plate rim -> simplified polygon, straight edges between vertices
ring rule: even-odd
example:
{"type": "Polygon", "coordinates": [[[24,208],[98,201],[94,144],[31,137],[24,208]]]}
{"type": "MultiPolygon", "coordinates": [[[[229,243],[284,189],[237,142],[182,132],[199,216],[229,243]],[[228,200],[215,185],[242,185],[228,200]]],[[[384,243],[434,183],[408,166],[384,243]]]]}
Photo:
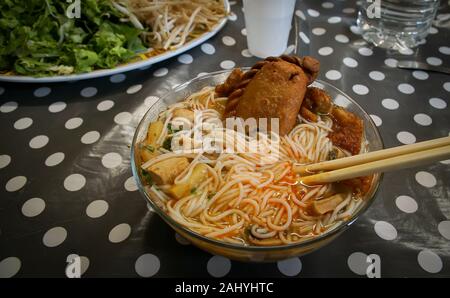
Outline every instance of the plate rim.
{"type": "MultiPolygon", "coordinates": [[[[142,61],[138,61],[131,63],[129,63],[109,69],[105,69],[95,70],[91,72],[76,74],[57,76],[38,77],[14,75],[12,76],[0,75],[0,82],[25,83],[46,83],[69,82],[84,80],[109,76],[134,70],[149,67],[154,64],[171,58],[189,50],[212,38],[215,35],[224,27],[228,20],[228,16],[225,16],[219,23],[215,25],[213,29],[190,41],[181,47],[150,58],[142,61]]],[[[229,0],[223,0],[226,13],[229,14],[231,11],[229,0]]]]}

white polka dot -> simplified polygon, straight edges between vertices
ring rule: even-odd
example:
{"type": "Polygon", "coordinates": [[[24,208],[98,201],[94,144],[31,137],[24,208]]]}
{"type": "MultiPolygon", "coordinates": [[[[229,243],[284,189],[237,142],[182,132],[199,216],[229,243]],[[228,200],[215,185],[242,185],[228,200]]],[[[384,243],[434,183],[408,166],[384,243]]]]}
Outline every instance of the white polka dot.
{"type": "Polygon", "coordinates": [[[301,32],[300,31],[299,35],[302,40],[305,44],[309,44],[310,43],[310,39],[309,38],[305,33],[301,32]]]}
{"type": "Polygon", "coordinates": [[[450,165],[450,159],[446,160],[443,160],[439,162],[445,165],[450,165]]]}
{"type": "Polygon", "coordinates": [[[349,38],[345,35],[341,34],[339,34],[335,36],[335,40],[341,43],[347,43],[349,42],[349,38]]]}
{"type": "Polygon", "coordinates": [[[241,55],[245,57],[249,58],[253,56],[248,49],[244,49],[243,51],[242,49],[241,55]]]}
{"type": "Polygon", "coordinates": [[[354,252],[349,256],[347,260],[347,264],[350,270],[356,274],[361,275],[366,275],[367,267],[370,265],[367,261],[367,254],[360,252],[354,252]]]}
{"type": "Polygon", "coordinates": [[[231,261],[228,259],[224,257],[220,256],[214,256],[209,259],[209,260],[207,264],[207,269],[208,273],[214,277],[223,277],[228,274],[231,268],[231,261]]]}
{"type": "Polygon", "coordinates": [[[387,99],[383,99],[382,102],[383,107],[390,110],[394,110],[399,108],[399,104],[396,100],[388,98],[387,99]]]}
{"type": "Polygon", "coordinates": [[[402,211],[406,213],[412,213],[416,212],[418,208],[418,204],[417,203],[414,199],[410,197],[405,195],[400,195],[402,196],[397,197],[395,202],[397,207],[402,211]]]}
{"type": "Polygon", "coordinates": [[[0,278],[10,278],[16,275],[19,271],[21,267],[21,260],[16,257],[7,257],[0,262],[0,278]]]}
{"type": "Polygon", "coordinates": [[[65,102],[59,101],[51,104],[48,109],[50,113],[57,113],[62,111],[66,108],[67,104],[65,102]]]}
{"type": "Polygon", "coordinates": [[[131,177],[130,177],[125,181],[124,186],[127,191],[134,191],[138,190],[138,187],[133,176],[131,177]]]}
{"type": "Polygon", "coordinates": [[[83,175],[79,174],[72,174],[68,176],[67,176],[64,181],[64,186],[67,191],[77,191],[81,189],[85,186],[86,182],[86,178],[83,175]]]}
{"type": "Polygon", "coordinates": [[[434,27],[430,27],[429,32],[431,34],[437,34],[438,33],[438,29],[434,27]]]}
{"type": "Polygon", "coordinates": [[[5,103],[0,106],[0,112],[4,113],[8,113],[13,111],[17,109],[18,105],[18,103],[14,101],[10,101],[5,103]]]}
{"type": "Polygon", "coordinates": [[[92,144],[96,142],[100,137],[100,133],[97,131],[92,131],[85,133],[81,138],[81,142],[84,144],[92,144]]]}
{"type": "Polygon", "coordinates": [[[433,107],[437,109],[445,109],[447,107],[447,103],[443,100],[439,98],[430,98],[429,100],[429,104],[433,107]]]}
{"type": "Polygon", "coordinates": [[[447,91],[450,92],[450,82],[447,82],[443,84],[443,88],[447,91]]]}
{"type": "Polygon", "coordinates": [[[334,4],[330,2],[324,2],[323,4],[322,2],[322,7],[325,8],[329,9],[334,7],[334,4]]]}
{"type": "Polygon", "coordinates": [[[64,160],[65,156],[65,154],[61,152],[57,152],[53,154],[49,155],[45,161],[45,165],[51,167],[55,166],[59,164],[64,160]]]}
{"type": "Polygon", "coordinates": [[[328,71],[325,75],[327,79],[332,80],[339,80],[342,76],[342,75],[339,71],[335,70],[332,70],[328,71]]]}
{"type": "Polygon", "coordinates": [[[32,119],[28,117],[25,117],[18,120],[14,123],[14,128],[18,130],[22,130],[27,128],[31,126],[33,122],[33,120],[32,119]]]}
{"type": "Polygon", "coordinates": [[[415,52],[412,49],[408,48],[403,48],[399,50],[399,53],[403,55],[411,55],[415,52]]]}
{"type": "Polygon", "coordinates": [[[382,72],[378,71],[372,71],[369,73],[369,77],[374,80],[379,81],[383,80],[385,79],[385,75],[382,72]]]}
{"type": "Polygon", "coordinates": [[[301,260],[297,257],[293,257],[295,258],[292,258],[280,261],[277,262],[277,266],[279,271],[283,274],[290,277],[298,275],[301,272],[302,266],[301,260]]]}
{"type": "Polygon", "coordinates": [[[326,33],[326,29],[319,27],[314,28],[312,29],[312,33],[317,36],[320,36],[326,33]]]}
{"type": "Polygon", "coordinates": [[[27,181],[27,178],[24,176],[17,176],[12,178],[6,183],[5,188],[8,192],[13,192],[17,191],[23,187],[24,187],[27,181]]]}
{"type": "Polygon", "coordinates": [[[246,28],[244,28],[241,30],[241,34],[244,36],[247,36],[247,32],[246,28]]]}
{"type": "Polygon", "coordinates": [[[362,34],[362,30],[357,26],[356,25],[352,25],[351,27],[350,25],[350,31],[356,35],[360,35],[362,34]]]}
{"type": "Polygon", "coordinates": [[[439,48],[439,52],[446,55],[450,55],[450,47],[444,46],[440,47],[439,48]]]}
{"type": "Polygon", "coordinates": [[[65,126],[66,129],[74,129],[78,128],[83,122],[83,119],[78,117],[74,117],[66,121],[65,126]]]}
{"type": "Polygon", "coordinates": [[[120,154],[113,152],[109,153],[108,153],[103,156],[101,161],[104,167],[109,168],[114,168],[118,166],[122,163],[122,158],[120,154]]]}
{"type": "Polygon", "coordinates": [[[159,97],[157,96],[148,96],[145,100],[145,102],[144,102],[147,107],[150,107],[154,105],[159,99],[159,97]]]}
{"type": "Polygon", "coordinates": [[[398,60],[391,58],[389,58],[384,61],[385,65],[389,66],[387,67],[396,68],[397,66],[398,60]]]}
{"type": "Polygon", "coordinates": [[[355,12],[355,9],[353,8],[344,8],[342,11],[342,12],[347,14],[351,14],[355,12]]]}
{"type": "Polygon", "coordinates": [[[448,220],[444,221],[443,221],[438,224],[438,230],[441,235],[445,238],[449,240],[450,240],[450,221],[448,220]]]}
{"type": "Polygon", "coordinates": [[[48,87],[41,87],[37,89],[34,92],[34,96],[39,98],[44,97],[50,94],[51,93],[51,89],[48,87]]]}
{"type": "Polygon", "coordinates": [[[177,233],[175,233],[175,237],[176,241],[182,245],[188,245],[191,243],[188,240],[177,233]]]}
{"type": "Polygon", "coordinates": [[[227,46],[232,46],[236,44],[236,43],[235,39],[229,36],[224,36],[222,39],[223,44],[227,46]]]}
{"type": "Polygon", "coordinates": [[[353,68],[357,67],[358,66],[358,62],[354,59],[349,57],[347,57],[343,59],[343,63],[347,66],[353,68]]]}
{"type": "Polygon", "coordinates": [[[317,17],[321,14],[319,12],[313,9],[307,9],[307,13],[312,17],[317,17]]]}
{"type": "Polygon", "coordinates": [[[363,55],[364,56],[370,56],[374,53],[373,52],[370,48],[363,47],[358,49],[359,54],[363,55]]]}
{"type": "Polygon", "coordinates": [[[295,15],[302,19],[302,20],[306,20],[306,18],[304,14],[301,10],[296,10],[295,13],[295,15]]]}
{"type": "Polygon", "coordinates": [[[42,240],[44,245],[48,247],[54,247],[58,246],[64,242],[67,237],[67,232],[65,228],[61,227],[54,227],[46,232],[44,235],[42,240]]]}
{"type": "Polygon", "coordinates": [[[24,203],[21,210],[23,215],[27,217],[34,217],[42,213],[45,208],[45,201],[40,198],[31,198],[24,203]]]}
{"type": "Polygon", "coordinates": [[[225,60],[220,63],[220,67],[224,69],[231,69],[235,67],[235,62],[234,62],[230,60],[225,60]]]}
{"type": "Polygon", "coordinates": [[[237,19],[237,15],[235,13],[231,12],[228,17],[229,20],[232,21],[236,21],[237,19]]]}
{"type": "Polygon", "coordinates": [[[49,142],[49,138],[47,136],[43,135],[38,135],[30,140],[29,145],[31,148],[35,149],[39,149],[45,146],[49,142]]]}
{"type": "Polygon", "coordinates": [[[129,94],[134,94],[138,92],[142,89],[143,86],[141,84],[138,84],[131,86],[127,89],[126,93],[129,94]]]}
{"type": "Polygon", "coordinates": [[[421,185],[425,187],[430,188],[434,187],[437,183],[436,178],[431,173],[423,171],[420,171],[416,173],[415,178],[417,182],[421,185]]]}
{"type": "Polygon", "coordinates": [[[120,112],[122,113],[118,113],[114,118],[114,122],[120,125],[125,125],[129,123],[132,119],[132,117],[131,113],[127,112],[120,112]]]}
{"type": "Polygon", "coordinates": [[[93,87],[87,87],[83,89],[82,89],[80,94],[81,94],[82,97],[86,97],[87,98],[92,97],[96,95],[98,91],[97,92],[97,88],[93,87]]]}
{"type": "Polygon", "coordinates": [[[364,85],[360,84],[357,84],[353,85],[352,89],[356,94],[361,95],[365,95],[369,93],[369,88],[364,85]]]}
{"type": "Polygon", "coordinates": [[[412,76],[419,80],[425,80],[429,78],[429,76],[427,72],[423,71],[422,71],[416,70],[418,71],[413,71],[412,75],[414,75],[412,76]]]}
{"type": "Polygon", "coordinates": [[[203,43],[201,46],[201,50],[206,54],[211,55],[215,53],[215,48],[212,44],[208,43],[203,43]]]}
{"type": "Polygon", "coordinates": [[[93,201],[87,206],[86,211],[87,216],[91,218],[98,218],[102,216],[106,213],[109,208],[109,207],[108,203],[104,200],[96,200],[94,201],[93,201]]]}
{"type": "Polygon", "coordinates": [[[430,273],[436,273],[440,272],[443,266],[443,264],[441,258],[435,253],[429,250],[422,250],[418,255],[417,259],[419,264],[422,269],[430,273]]]}
{"type": "Polygon", "coordinates": [[[327,21],[329,22],[327,23],[333,24],[340,23],[342,19],[340,18],[342,17],[335,16],[334,17],[330,17],[327,21]]]}
{"type": "Polygon", "coordinates": [[[111,83],[118,83],[122,82],[126,79],[126,75],[124,74],[118,74],[111,76],[109,79],[111,83]]]}
{"type": "MultiPolygon", "coordinates": [[[[80,276],[81,276],[86,272],[89,267],[90,263],[90,261],[87,257],[83,256],[80,256],[76,254],[71,254],[66,257],[66,260],[71,260],[73,263],[73,261],[75,258],[79,258],[80,266],[80,276]]],[[[69,277],[73,276],[71,272],[67,271],[70,269],[69,264],[69,262],[66,267],[65,273],[67,277],[69,277]]]]}
{"type": "Polygon", "coordinates": [[[8,155],[0,155],[0,169],[4,168],[9,165],[11,161],[11,157],[8,155]]]}
{"type": "Polygon", "coordinates": [[[379,221],[374,225],[374,229],[377,235],[381,238],[385,240],[394,240],[397,236],[397,231],[394,226],[393,227],[390,223],[383,221],[379,221]]]}
{"type": "Polygon", "coordinates": [[[102,111],[106,111],[110,109],[114,106],[114,102],[111,100],[105,100],[101,102],[97,105],[97,110],[102,111]]]}
{"type": "Polygon", "coordinates": [[[434,57],[428,57],[426,60],[427,63],[434,66],[438,66],[442,64],[442,60],[440,58],[434,57]]]}
{"type": "Polygon", "coordinates": [[[131,228],[129,224],[123,223],[122,224],[116,225],[110,232],[108,237],[110,242],[114,243],[118,243],[123,241],[128,238],[131,233],[131,228]]]}
{"type": "Polygon", "coordinates": [[[403,83],[398,85],[398,90],[403,93],[406,94],[410,94],[414,93],[415,90],[413,86],[409,84],[405,83],[403,83]]]}
{"type": "Polygon", "coordinates": [[[323,56],[325,56],[329,55],[333,53],[333,48],[326,46],[328,47],[323,47],[318,50],[318,53],[323,56]]]}
{"type": "Polygon", "coordinates": [[[160,267],[160,260],[154,255],[149,253],[141,255],[136,261],[135,264],[135,270],[138,275],[142,277],[150,277],[154,275],[159,271],[160,267]]]}
{"type": "Polygon", "coordinates": [[[168,74],[168,69],[164,67],[158,69],[153,72],[153,76],[158,77],[162,77],[168,74]]]}
{"type": "Polygon", "coordinates": [[[177,61],[183,64],[191,64],[193,61],[193,57],[189,54],[183,54],[179,56],[178,56],[177,60],[179,60],[177,61]]]}
{"type": "Polygon", "coordinates": [[[421,113],[414,115],[414,121],[418,124],[424,126],[428,126],[432,124],[432,118],[429,116],[425,114],[421,113]]]}
{"type": "Polygon", "coordinates": [[[371,114],[370,116],[377,127],[381,126],[382,124],[382,120],[379,116],[371,114]]]}
{"type": "Polygon", "coordinates": [[[406,144],[411,144],[416,142],[416,137],[411,133],[406,131],[402,131],[398,133],[397,134],[397,138],[401,143],[406,144]]]}

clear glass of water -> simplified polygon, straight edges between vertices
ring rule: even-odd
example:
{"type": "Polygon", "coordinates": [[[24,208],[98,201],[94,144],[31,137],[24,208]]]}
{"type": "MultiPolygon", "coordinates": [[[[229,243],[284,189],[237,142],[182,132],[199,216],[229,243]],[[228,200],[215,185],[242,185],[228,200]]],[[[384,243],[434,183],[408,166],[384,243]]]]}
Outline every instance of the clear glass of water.
{"type": "Polygon", "coordinates": [[[361,0],[357,23],[364,39],[379,47],[400,50],[408,48],[412,48],[422,43],[429,32],[431,26],[439,5],[439,0],[361,0]]]}

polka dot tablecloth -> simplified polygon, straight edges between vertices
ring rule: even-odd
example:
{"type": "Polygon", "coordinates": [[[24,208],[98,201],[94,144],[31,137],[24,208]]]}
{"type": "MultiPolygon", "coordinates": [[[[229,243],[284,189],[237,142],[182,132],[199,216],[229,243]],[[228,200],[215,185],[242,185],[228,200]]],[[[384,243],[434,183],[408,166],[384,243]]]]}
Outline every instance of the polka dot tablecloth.
{"type": "MultiPolygon", "coordinates": [[[[257,61],[246,48],[246,36],[241,2],[231,2],[232,13],[226,26],[219,34],[203,44],[177,57],[147,68],[99,79],[45,85],[0,83],[0,123],[2,139],[0,143],[0,277],[65,277],[68,258],[80,256],[82,277],[322,277],[326,276],[343,277],[365,276],[368,255],[377,255],[381,260],[381,277],[413,277],[450,276],[450,160],[385,175],[375,202],[343,235],[326,247],[308,255],[268,264],[244,264],[208,254],[191,245],[167,226],[148,206],[139,193],[130,169],[130,145],[136,126],[146,110],[168,90],[192,78],[215,70],[252,65],[257,61]]],[[[450,77],[439,73],[401,70],[395,67],[399,59],[416,59],[434,65],[450,65],[449,29],[433,28],[425,43],[417,50],[394,52],[373,47],[362,40],[355,25],[357,9],[354,1],[309,1],[298,1],[287,52],[319,57],[322,69],[319,78],[333,84],[354,98],[370,115],[378,127],[386,148],[450,135],[450,77]]]]}

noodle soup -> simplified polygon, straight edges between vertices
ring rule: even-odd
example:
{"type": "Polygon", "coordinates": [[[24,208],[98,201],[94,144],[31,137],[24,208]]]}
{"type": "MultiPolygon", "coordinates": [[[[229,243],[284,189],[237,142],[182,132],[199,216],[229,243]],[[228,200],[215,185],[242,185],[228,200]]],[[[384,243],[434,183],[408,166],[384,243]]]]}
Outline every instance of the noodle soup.
{"type": "MultiPolygon", "coordinates": [[[[218,96],[214,86],[208,86],[194,92],[181,101],[171,104],[158,115],[156,120],[149,124],[145,135],[135,146],[141,180],[146,184],[146,190],[156,197],[155,203],[174,221],[183,227],[205,237],[234,245],[267,247],[288,245],[305,242],[333,230],[351,218],[361,210],[366,194],[374,192],[373,177],[367,177],[325,185],[309,186],[299,183],[299,176],[293,170],[293,165],[311,163],[352,155],[348,150],[335,145],[344,139],[335,133],[331,135],[339,123],[338,113],[318,114],[315,123],[299,114],[294,128],[285,135],[278,135],[272,131],[266,133],[257,131],[251,136],[248,130],[238,130],[224,125],[224,113],[228,98],[218,96]]],[[[364,138],[359,141],[360,152],[366,150],[367,144],[364,138]]],[[[345,113],[342,108],[335,107],[339,113],[345,113]]]]}

